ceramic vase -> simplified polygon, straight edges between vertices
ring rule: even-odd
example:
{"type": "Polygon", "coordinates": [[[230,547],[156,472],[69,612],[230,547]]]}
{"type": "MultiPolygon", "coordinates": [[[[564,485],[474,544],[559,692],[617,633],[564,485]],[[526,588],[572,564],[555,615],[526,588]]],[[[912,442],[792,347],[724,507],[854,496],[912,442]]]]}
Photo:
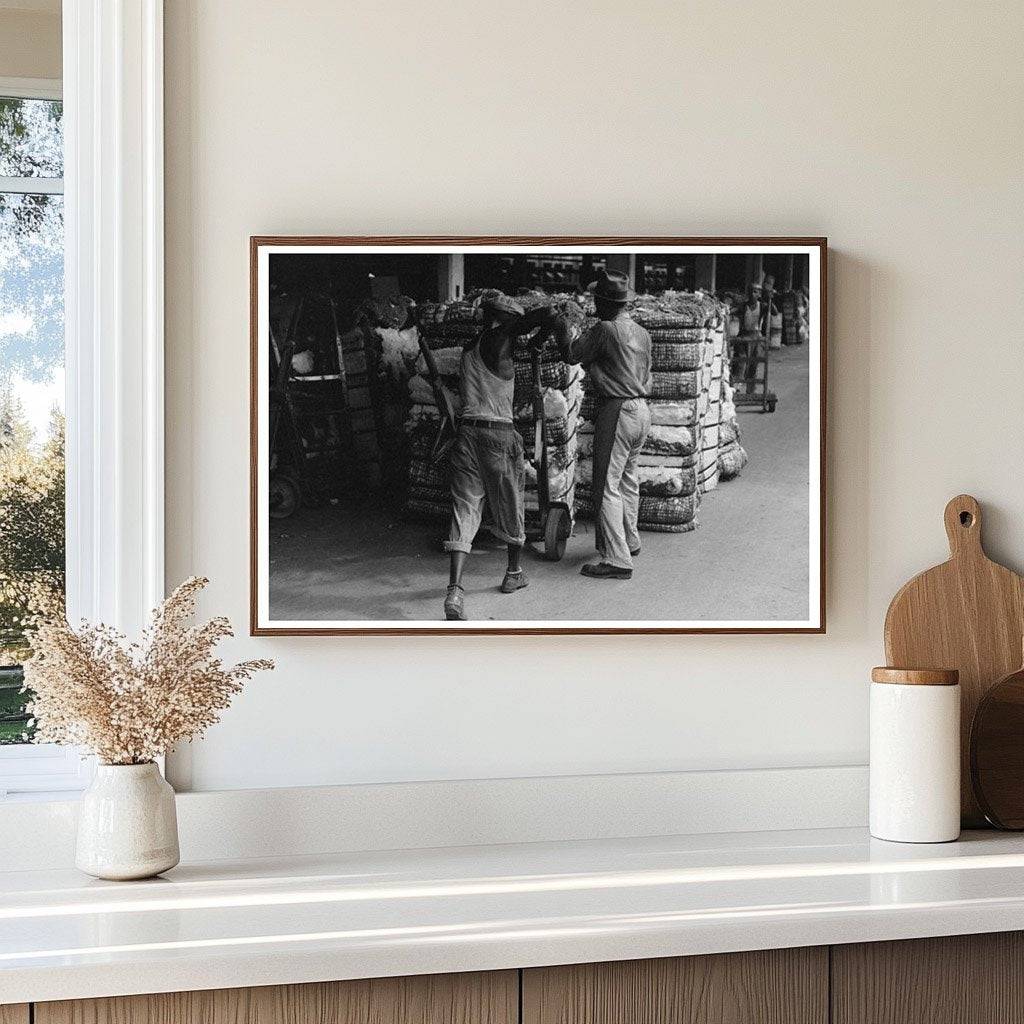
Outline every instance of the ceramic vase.
{"type": "Polygon", "coordinates": [[[137,765],[98,765],[92,783],[81,798],[76,855],[76,865],[80,870],[97,878],[113,880],[128,880],[152,877],[175,866],[180,861],[174,791],[162,776],[156,764],[151,762],[137,765]]]}

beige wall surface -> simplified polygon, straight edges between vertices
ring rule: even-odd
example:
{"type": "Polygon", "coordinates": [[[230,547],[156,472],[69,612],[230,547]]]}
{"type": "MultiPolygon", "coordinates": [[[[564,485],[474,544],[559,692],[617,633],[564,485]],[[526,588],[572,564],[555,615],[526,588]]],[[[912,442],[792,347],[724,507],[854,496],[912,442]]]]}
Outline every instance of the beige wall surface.
{"type": "Polygon", "coordinates": [[[194,786],[202,788],[588,772],[864,763],[868,671],[882,659],[881,628],[888,599],[910,574],[947,557],[941,514],[948,497],[967,490],[984,501],[989,552],[1024,568],[1021,286],[1024,228],[1024,4],[938,0],[751,3],[392,1],[167,0],[167,539],[169,584],[198,571],[214,580],[204,610],[227,612],[243,632],[247,621],[247,240],[250,233],[407,233],[826,234],[830,240],[829,630],[825,637],[336,638],[236,639],[230,654],[275,657],[278,671],[253,683],[226,718],[193,752],[194,786]]]}
{"type": "Polygon", "coordinates": [[[26,10],[0,3],[0,78],[33,78],[60,79],[62,74],[61,23],[59,4],[54,4],[54,10],[26,10]]]}

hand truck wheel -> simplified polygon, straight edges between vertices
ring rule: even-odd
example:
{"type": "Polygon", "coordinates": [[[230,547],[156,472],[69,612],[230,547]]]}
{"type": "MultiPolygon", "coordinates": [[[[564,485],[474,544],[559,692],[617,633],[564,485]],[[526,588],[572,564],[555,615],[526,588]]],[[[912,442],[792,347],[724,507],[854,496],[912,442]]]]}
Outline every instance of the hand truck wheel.
{"type": "Polygon", "coordinates": [[[273,473],[270,478],[269,485],[269,516],[273,519],[282,519],[290,517],[297,511],[301,503],[301,492],[298,482],[292,477],[283,473],[273,473]]]}
{"type": "Polygon", "coordinates": [[[550,561],[560,561],[564,554],[567,540],[571,531],[571,521],[568,510],[564,507],[555,505],[550,508],[545,519],[544,528],[544,557],[550,561]]]}

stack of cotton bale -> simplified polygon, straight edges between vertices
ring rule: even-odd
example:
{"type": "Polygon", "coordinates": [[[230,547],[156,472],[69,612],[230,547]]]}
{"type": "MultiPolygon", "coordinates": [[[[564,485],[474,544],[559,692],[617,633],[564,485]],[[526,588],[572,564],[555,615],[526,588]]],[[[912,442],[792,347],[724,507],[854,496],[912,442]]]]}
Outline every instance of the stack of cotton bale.
{"type": "MultiPolygon", "coordinates": [[[[726,356],[729,309],[726,304],[706,293],[684,293],[667,291],[655,301],[663,308],[671,309],[687,320],[689,327],[683,330],[708,342],[704,352],[707,387],[707,404],[701,422],[701,448],[698,476],[698,487],[703,494],[717,487],[719,476],[719,450],[722,443],[722,425],[727,421],[724,412],[724,389],[729,381],[729,368],[726,356]]],[[[652,340],[657,329],[652,327],[652,340]]]]}
{"type": "MultiPolygon", "coordinates": [[[[695,528],[699,499],[697,480],[698,444],[700,425],[696,412],[696,399],[672,400],[650,400],[652,427],[639,458],[638,472],[640,492],[639,525],[640,530],[656,532],[686,532],[695,528]]],[[[593,516],[592,484],[594,435],[592,422],[583,422],[579,442],[580,455],[577,476],[577,507],[579,514],[593,516]]]]}
{"type": "Polygon", "coordinates": [[[789,291],[782,296],[783,340],[784,345],[799,345],[807,341],[809,334],[808,305],[803,292],[789,291]]]}
{"type": "Polygon", "coordinates": [[[462,349],[466,340],[479,335],[483,329],[482,311],[467,300],[446,303],[424,303],[419,310],[419,335],[431,352],[439,380],[433,383],[425,357],[421,354],[415,364],[415,373],[409,378],[408,386],[411,405],[405,425],[410,454],[407,511],[445,519],[451,515],[451,500],[444,459],[438,457],[437,447],[443,418],[437,404],[439,387],[455,411],[459,410],[459,378],[462,349]]]}
{"type": "MultiPolygon", "coordinates": [[[[661,532],[684,532],[694,529],[699,505],[703,426],[707,415],[709,391],[715,365],[713,348],[704,325],[708,313],[701,297],[666,292],[667,297],[641,296],[630,315],[650,332],[652,343],[652,383],[648,400],[653,424],[639,459],[640,494],[639,527],[643,530],[661,532]]],[[[585,405],[580,441],[581,454],[578,481],[578,506],[581,513],[594,511],[591,492],[594,406],[589,395],[585,405]]]]}
{"type": "MultiPolygon", "coordinates": [[[[573,520],[576,512],[575,489],[577,474],[579,417],[583,396],[583,372],[580,366],[565,363],[553,337],[549,337],[541,350],[541,377],[547,436],[549,501],[566,503],[573,520]]],[[[523,438],[526,461],[526,483],[525,504],[528,529],[538,529],[540,525],[537,474],[539,455],[535,450],[537,434],[533,405],[534,384],[532,366],[532,347],[528,336],[520,339],[514,350],[515,374],[515,391],[514,402],[516,426],[523,438]]],[[[572,338],[578,338],[584,326],[585,318],[583,309],[571,295],[533,292],[515,298],[527,311],[540,307],[549,307],[568,321],[572,338]]]]}
{"type": "MultiPolygon", "coordinates": [[[[737,476],[748,461],[748,455],[740,443],[740,431],[733,397],[735,391],[727,378],[723,383],[722,421],[720,427],[718,455],[719,479],[729,480],[737,476]]],[[[725,369],[728,378],[728,360],[726,360],[725,369]]]]}

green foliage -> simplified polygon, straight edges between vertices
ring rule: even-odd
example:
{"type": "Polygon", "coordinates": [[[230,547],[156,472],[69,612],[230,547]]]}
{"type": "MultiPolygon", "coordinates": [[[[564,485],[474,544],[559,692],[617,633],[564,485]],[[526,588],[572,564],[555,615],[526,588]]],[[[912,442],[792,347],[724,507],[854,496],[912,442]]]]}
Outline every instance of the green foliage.
{"type": "MultiPolygon", "coordinates": [[[[19,400],[7,393],[0,401],[0,665],[17,665],[31,653],[25,635],[26,626],[37,614],[62,614],[65,579],[65,541],[64,416],[54,411],[48,436],[41,447],[34,446],[19,400]]],[[[22,742],[26,726],[21,710],[29,695],[12,693],[15,676],[0,669],[0,743],[22,742]]]]}
{"type": "Polygon", "coordinates": [[[0,668],[0,744],[21,743],[30,738],[33,730],[29,725],[25,707],[27,695],[22,692],[23,676],[20,667],[0,668]]]}

